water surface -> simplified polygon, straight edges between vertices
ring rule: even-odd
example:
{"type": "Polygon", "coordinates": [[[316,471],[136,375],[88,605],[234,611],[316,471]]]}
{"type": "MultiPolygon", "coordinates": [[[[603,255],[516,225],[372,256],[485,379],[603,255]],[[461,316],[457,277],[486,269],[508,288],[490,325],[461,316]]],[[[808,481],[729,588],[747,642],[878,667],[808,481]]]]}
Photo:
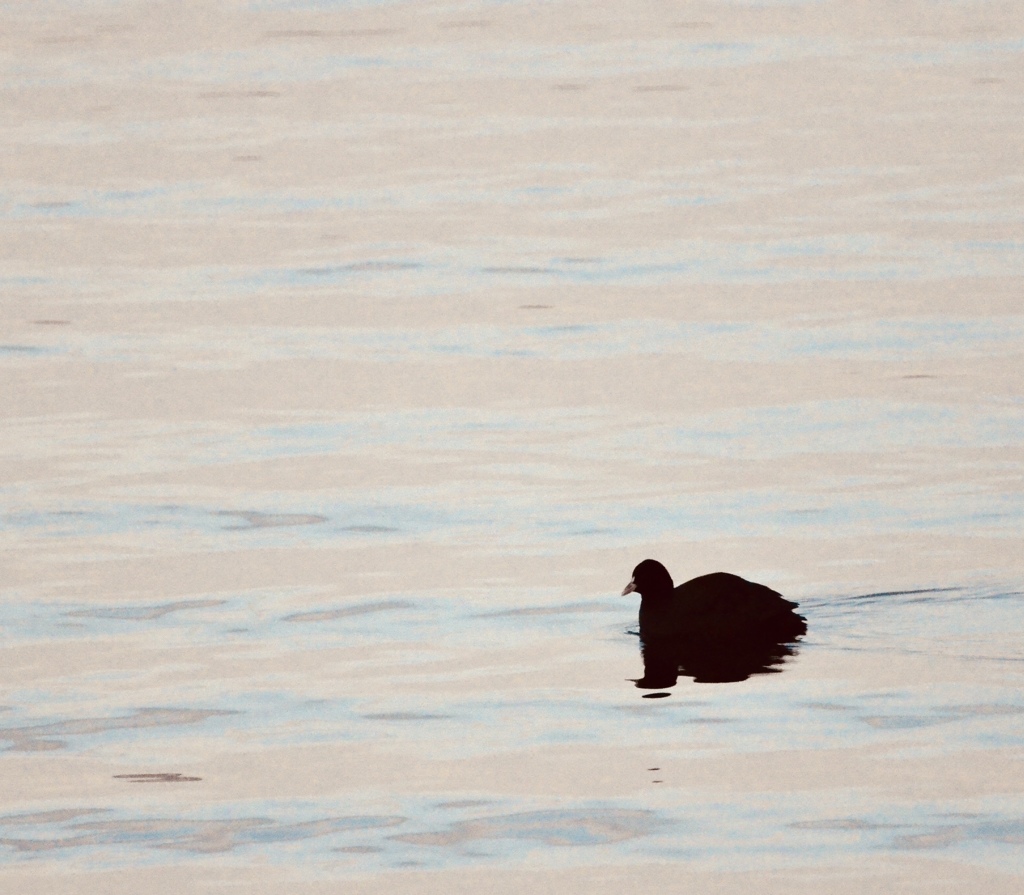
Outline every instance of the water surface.
{"type": "Polygon", "coordinates": [[[509,890],[933,891],[937,882],[993,892],[1019,890],[1024,819],[1021,777],[1024,655],[1022,340],[1021,22],[1001,3],[606,4],[265,2],[203,10],[98,1],[83,5],[10,3],[3,10],[0,220],[3,598],[0,604],[0,876],[10,889],[154,892],[259,885],[268,892],[509,890]],[[724,685],[681,679],[656,694],[643,689],[635,601],[617,596],[638,560],[658,557],[679,580],[722,568],[769,585],[800,603],[810,631],[771,673],[724,685]]]}

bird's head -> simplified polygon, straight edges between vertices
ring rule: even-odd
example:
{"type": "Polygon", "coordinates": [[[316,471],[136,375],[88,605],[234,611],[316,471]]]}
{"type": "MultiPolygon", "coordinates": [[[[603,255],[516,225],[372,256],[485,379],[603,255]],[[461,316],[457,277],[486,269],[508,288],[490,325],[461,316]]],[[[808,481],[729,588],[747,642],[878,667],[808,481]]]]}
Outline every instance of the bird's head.
{"type": "Polygon", "coordinates": [[[673,589],[673,581],[666,568],[658,561],[651,559],[646,559],[636,566],[633,572],[632,579],[622,592],[623,596],[633,592],[639,593],[642,597],[646,596],[651,597],[666,596],[670,595],[673,589]]]}

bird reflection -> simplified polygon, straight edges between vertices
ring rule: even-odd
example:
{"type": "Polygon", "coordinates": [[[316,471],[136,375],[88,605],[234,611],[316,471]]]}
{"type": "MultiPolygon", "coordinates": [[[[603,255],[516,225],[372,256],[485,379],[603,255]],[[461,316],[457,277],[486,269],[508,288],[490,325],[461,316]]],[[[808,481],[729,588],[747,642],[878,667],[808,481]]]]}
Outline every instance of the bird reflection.
{"type": "Polygon", "coordinates": [[[771,589],[724,572],[703,576],[675,587],[666,568],[655,560],[646,560],[638,565],[622,595],[637,591],[642,596],[639,617],[644,676],[635,682],[639,689],[662,689],[675,685],[680,674],[704,684],[743,681],[755,674],[776,673],[787,658],[796,654],[795,641],[807,631],[806,620],[795,612],[797,605],[771,589]]]}
{"type": "Polygon", "coordinates": [[[637,687],[643,689],[664,689],[676,685],[679,674],[693,678],[696,683],[722,683],[743,681],[755,674],[778,673],[785,659],[796,654],[796,649],[792,644],[769,641],[761,642],[732,638],[718,638],[703,640],[688,638],[675,641],[654,640],[640,642],[644,666],[644,677],[635,681],[637,687]]]}

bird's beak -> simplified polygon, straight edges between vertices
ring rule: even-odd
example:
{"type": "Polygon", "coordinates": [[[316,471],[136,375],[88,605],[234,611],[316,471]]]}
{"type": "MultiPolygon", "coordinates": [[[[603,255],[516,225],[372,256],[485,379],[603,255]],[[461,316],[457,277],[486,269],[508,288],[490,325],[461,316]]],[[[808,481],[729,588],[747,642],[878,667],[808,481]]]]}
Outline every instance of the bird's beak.
{"type": "Polygon", "coordinates": [[[622,592],[622,597],[637,590],[635,580],[631,580],[626,586],[622,592]]]}

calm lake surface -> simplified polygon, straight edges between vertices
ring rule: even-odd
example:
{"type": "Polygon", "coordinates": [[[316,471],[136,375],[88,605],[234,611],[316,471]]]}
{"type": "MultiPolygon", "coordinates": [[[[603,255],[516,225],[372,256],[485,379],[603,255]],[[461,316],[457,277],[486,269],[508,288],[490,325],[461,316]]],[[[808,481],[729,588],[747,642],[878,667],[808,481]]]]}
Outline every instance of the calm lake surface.
{"type": "Polygon", "coordinates": [[[1016,2],[361,2],[293,0],[222,4],[14,1],[0,10],[0,489],[0,883],[6,892],[487,892],[1019,892],[1024,872],[1024,301],[1024,19],[1016,2]],[[639,560],[661,559],[678,581],[721,569],[764,583],[799,602],[810,630],[776,673],[720,685],[680,678],[664,698],[644,699],[635,596],[617,596],[639,560]]]}

